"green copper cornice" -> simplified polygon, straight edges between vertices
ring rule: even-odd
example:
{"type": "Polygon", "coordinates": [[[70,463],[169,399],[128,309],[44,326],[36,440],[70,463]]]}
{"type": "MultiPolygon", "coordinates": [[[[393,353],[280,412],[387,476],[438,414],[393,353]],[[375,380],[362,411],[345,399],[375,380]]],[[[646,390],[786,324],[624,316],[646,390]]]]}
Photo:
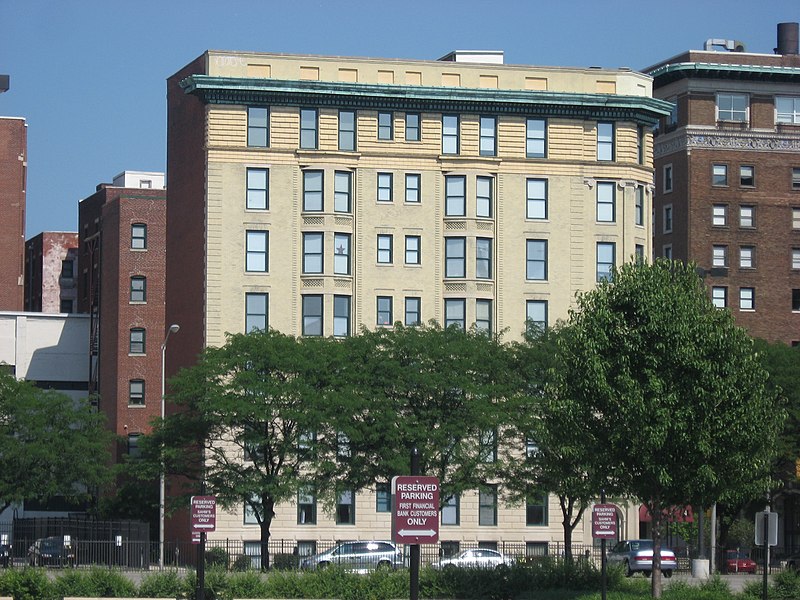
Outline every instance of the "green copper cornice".
{"type": "Polygon", "coordinates": [[[329,106],[358,109],[382,109],[442,112],[481,112],[497,114],[518,114],[599,120],[626,120],[654,126],[660,117],[668,115],[672,107],[670,103],[649,97],[606,94],[583,94],[540,91],[483,89],[370,84],[316,81],[236,78],[192,75],[179,83],[186,93],[197,95],[204,103],[215,104],[329,106]]]}
{"type": "Polygon", "coordinates": [[[690,78],[715,79],[800,83],[800,68],[779,66],[735,64],[690,62],[683,62],[659,66],[648,73],[655,79],[655,83],[660,86],[675,80],[690,78]]]}

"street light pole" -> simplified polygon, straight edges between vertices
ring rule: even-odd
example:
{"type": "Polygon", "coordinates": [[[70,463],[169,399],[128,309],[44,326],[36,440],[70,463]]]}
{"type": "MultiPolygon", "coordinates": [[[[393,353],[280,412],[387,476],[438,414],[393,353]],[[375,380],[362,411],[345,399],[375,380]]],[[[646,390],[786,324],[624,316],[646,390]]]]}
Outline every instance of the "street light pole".
{"type": "MultiPolygon", "coordinates": [[[[159,487],[159,567],[164,568],[165,521],[165,478],[163,456],[162,454],[159,487]]],[[[164,340],[161,345],[161,417],[162,425],[165,418],[165,362],[167,342],[171,333],[178,333],[181,327],[177,324],[171,324],[166,333],[164,340]]]]}

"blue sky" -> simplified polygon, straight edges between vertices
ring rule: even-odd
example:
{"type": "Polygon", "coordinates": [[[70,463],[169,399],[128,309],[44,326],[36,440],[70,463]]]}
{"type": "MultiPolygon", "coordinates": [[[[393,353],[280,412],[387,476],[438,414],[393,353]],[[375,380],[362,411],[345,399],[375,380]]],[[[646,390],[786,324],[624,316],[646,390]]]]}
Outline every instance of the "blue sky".
{"type": "Polygon", "coordinates": [[[26,117],[28,124],[27,238],[44,231],[77,230],[77,203],[123,170],[165,171],[166,78],[207,49],[424,59],[436,59],[454,49],[503,49],[508,64],[643,68],[689,49],[700,49],[707,38],[741,39],[750,52],[771,53],[776,44],[776,24],[800,19],[799,0],[666,0],[579,0],[555,2],[551,0],[368,1],[304,0],[0,0],[0,73],[11,75],[11,90],[0,96],[0,115],[26,117]]]}

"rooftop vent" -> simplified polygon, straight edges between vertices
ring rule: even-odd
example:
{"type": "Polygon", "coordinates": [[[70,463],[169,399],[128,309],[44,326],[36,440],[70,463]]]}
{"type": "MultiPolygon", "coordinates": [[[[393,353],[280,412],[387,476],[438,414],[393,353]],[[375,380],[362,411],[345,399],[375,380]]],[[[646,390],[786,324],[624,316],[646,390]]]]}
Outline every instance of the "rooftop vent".
{"type": "Polygon", "coordinates": [[[500,50],[455,50],[438,59],[439,61],[452,62],[472,63],[493,64],[504,64],[504,51],[500,50]]]}
{"type": "Polygon", "coordinates": [[[713,51],[715,47],[721,47],[728,51],[737,52],[745,52],[745,46],[743,42],[736,40],[714,38],[710,38],[705,41],[704,50],[707,51],[713,51]]]}
{"type": "Polygon", "coordinates": [[[796,22],[788,22],[777,24],[777,46],[774,50],[775,53],[781,55],[797,55],[799,52],[800,24],[796,22]]]}

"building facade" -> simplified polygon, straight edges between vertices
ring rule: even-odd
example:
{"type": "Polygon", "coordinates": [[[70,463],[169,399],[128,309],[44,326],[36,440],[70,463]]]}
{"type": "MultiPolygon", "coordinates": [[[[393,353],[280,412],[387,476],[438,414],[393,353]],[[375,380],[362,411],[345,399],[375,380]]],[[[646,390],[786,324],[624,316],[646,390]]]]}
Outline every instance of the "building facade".
{"type": "Polygon", "coordinates": [[[91,334],[87,349],[90,356],[90,392],[96,400],[99,409],[106,414],[110,430],[128,440],[128,446],[117,448],[117,453],[136,452],[139,435],[149,432],[151,419],[160,416],[161,394],[161,343],[164,331],[165,207],[164,175],[160,173],[124,172],[116,177],[112,184],[99,184],[96,193],[79,203],[79,226],[80,248],[78,282],[78,310],[91,316],[91,334]]]}
{"type": "Polygon", "coordinates": [[[27,156],[27,124],[24,118],[0,117],[0,310],[13,311],[22,311],[24,301],[24,265],[27,156]]]}
{"type": "Polygon", "coordinates": [[[709,39],[705,51],[688,51],[645,70],[653,76],[654,96],[674,103],[674,111],[660,123],[655,141],[654,255],[696,262],[716,306],[730,308],[737,322],[755,337],[796,345],[800,340],[800,62],[796,23],[779,25],[778,46],[774,55],[745,52],[741,41],[709,39]]]}
{"type": "MultiPolygon", "coordinates": [[[[191,364],[203,347],[224,345],[226,333],[271,327],[291,335],[348,336],[365,326],[370,328],[430,321],[507,332],[507,339],[520,338],[527,318],[545,327],[566,316],[577,292],[592,288],[614,266],[638,256],[650,258],[653,124],[670,106],[651,97],[651,79],[629,70],[542,68],[502,64],[502,52],[455,52],[438,61],[412,61],[209,51],[168,79],[167,323],[178,323],[182,330],[167,350],[167,371],[191,364]]],[[[443,511],[441,539],[450,552],[461,543],[519,541],[535,551],[562,537],[557,499],[544,497],[534,506],[509,507],[476,491],[456,499],[443,511]]],[[[314,498],[304,497],[278,508],[271,537],[296,541],[304,554],[321,542],[389,537],[389,515],[381,490],[362,491],[348,499],[354,518],[345,523],[317,508],[314,498]]],[[[215,536],[255,543],[259,534],[254,519],[240,509],[218,516],[215,536]]],[[[621,514],[629,535],[638,534],[635,514],[621,514]]],[[[173,535],[188,535],[188,524],[174,521],[173,535]]],[[[591,542],[587,526],[579,526],[576,539],[591,542]]]]}
{"type": "Polygon", "coordinates": [[[42,232],[27,241],[25,245],[25,288],[24,307],[26,311],[52,313],[70,313],[77,312],[78,251],[78,234],[73,232],[42,232]]]}

